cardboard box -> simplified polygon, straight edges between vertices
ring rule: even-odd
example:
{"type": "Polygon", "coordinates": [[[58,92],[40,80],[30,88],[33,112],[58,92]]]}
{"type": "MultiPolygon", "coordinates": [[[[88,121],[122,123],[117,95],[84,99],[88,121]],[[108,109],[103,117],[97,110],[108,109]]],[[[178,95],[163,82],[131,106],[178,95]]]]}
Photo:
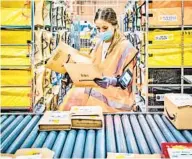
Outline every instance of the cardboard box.
{"type": "Polygon", "coordinates": [[[74,85],[78,87],[98,87],[98,86],[94,81],[95,78],[102,78],[102,74],[97,66],[92,64],[74,64],[70,63],[68,64],[64,64],[67,71],[69,75],[72,80],[74,85]]]}
{"type": "Polygon", "coordinates": [[[13,154],[2,154],[4,153],[0,154],[0,158],[3,159],[14,159],[15,157],[15,155],[13,154]]]}
{"type": "Polygon", "coordinates": [[[46,111],[41,119],[39,123],[39,130],[41,131],[45,131],[62,130],[69,130],[71,129],[71,125],[70,112],[66,111],[46,111]]]}
{"type": "Polygon", "coordinates": [[[64,64],[67,63],[91,63],[91,59],[90,59],[87,57],[80,55],[78,50],[75,49],[68,45],[63,42],[60,42],[56,49],[55,49],[53,54],[51,58],[48,61],[46,65],[46,67],[56,72],[61,73],[66,73],[66,69],[64,68],[64,64]]]}
{"type": "Polygon", "coordinates": [[[52,159],[54,156],[54,152],[46,148],[28,148],[24,149],[21,149],[17,150],[15,154],[16,158],[17,159],[52,159]]]}
{"type": "Polygon", "coordinates": [[[98,106],[75,106],[71,107],[71,116],[72,128],[81,129],[99,129],[103,127],[103,119],[102,108],[98,106]]]}
{"type": "Polygon", "coordinates": [[[164,103],[165,109],[164,113],[173,125],[178,129],[192,129],[192,122],[188,122],[192,120],[192,97],[188,94],[165,94],[165,99],[164,103]]]}
{"type": "Polygon", "coordinates": [[[135,159],[139,158],[146,159],[151,158],[156,159],[160,159],[161,157],[161,155],[159,154],[135,154],[121,153],[109,153],[111,152],[107,153],[107,159],[131,159],[129,158],[135,159]]]}

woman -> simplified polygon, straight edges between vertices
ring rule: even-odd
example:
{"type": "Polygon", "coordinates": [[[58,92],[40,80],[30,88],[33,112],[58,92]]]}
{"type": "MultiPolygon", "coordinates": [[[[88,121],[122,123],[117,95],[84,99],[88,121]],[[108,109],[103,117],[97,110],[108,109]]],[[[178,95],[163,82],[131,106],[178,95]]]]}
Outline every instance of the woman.
{"type": "MultiPolygon", "coordinates": [[[[118,28],[118,24],[117,17],[115,11],[111,8],[106,8],[101,10],[101,9],[97,11],[94,21],[98,31],[100,32],[98,36],[100,39],[92,53],[92,62],[97,65],[102,72],[104,76],[115,77],[122,74],[125,67],[130,67],[130,71],[134,74],[134,58],[137,52],[137,51],[125,38],[120,32],[118,28]]],[[[97,88],[72,88],[67,94],[63,102],[60,106],[59,110],[70,110],[70,106],[86,106],[95,105],[102,106],[104,112],[115,112],[124,110],[128,111],[132,110],[132,106],[134,105],[134,98],[132,90],[132,85],[131,85],[125,90],[118,87],[108,86],[107,89],[101,87],[97,88]]],[[[113,85],[113,81],[112,79],[108,85],[113,85]]]]}

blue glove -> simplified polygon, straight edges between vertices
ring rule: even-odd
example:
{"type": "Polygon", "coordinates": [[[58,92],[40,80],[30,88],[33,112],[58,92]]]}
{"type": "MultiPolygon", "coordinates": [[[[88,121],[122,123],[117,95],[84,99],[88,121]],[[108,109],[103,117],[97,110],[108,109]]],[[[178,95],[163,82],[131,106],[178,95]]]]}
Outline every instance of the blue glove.
{"type": "Polygon", "coordinates": [[[111,77],[105,77],[101,79],[97,78],[94,79],[95,83],[99,86],[106,89],[107,88],[111,85],[114,86],[118,85],[117,84],[117,78],[111,77]]]}

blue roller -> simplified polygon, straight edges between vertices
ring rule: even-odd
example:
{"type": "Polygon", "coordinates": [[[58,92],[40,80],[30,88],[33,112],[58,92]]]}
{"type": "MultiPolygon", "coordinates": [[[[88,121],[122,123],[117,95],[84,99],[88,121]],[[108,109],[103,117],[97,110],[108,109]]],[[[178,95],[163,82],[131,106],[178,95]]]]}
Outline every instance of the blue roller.
{"type": "Polygon", "coordinates": [[[34,127],[39,120],[40,118],[40,116],[34,116],[27,125],[24,129],[19,135],[16,139],[11,145],[6,152],[7,153],[11,153],[11,154],[16,152],[17,149],[19,149],[23,142],[27,137],[34,127]]]}
{"type": "Polygon", "coordinates": [[[20,115],[21,116],[19,116],[5,129],[1,135],[1,142],[3,142],[9,135],[19,124],[23,119],[24,117],[20,115]]]}
{"type": "Polygon", "coordinates": [[[8,117],[9,118],[5,120],[1,125],[1,132],[2,132],[6,129],[8,125],[10,125],[15,118],[16,118],[15,115],[12,115],[8,117]]]}
{"type": "Polygon", "coordinates": [[[189,141],[187,142],[192,142],[192,135],[189,131],[185,130],[183,131],[182,132],[183,136],[189,141]]]}
{"type": "Polygon", "coordinates": [[[139,122],[144,134],[150,149],[152,153],[155,153],[160,154],[161,152],[160,148],[154,136],[153,135],[153,134],[150,129],[143,115],[138,115],[138,118],[139,122]]]}
{"type": "Polygon", "coordinates": [[[161,147],[161,143],[167,142],[165,138],[159,128],[156,124],[154,120],[151,115],[146,115],[146,119],[148,123],[148,124],[150,127],[153,133],[153,134],[157,140],[160,147],[161,147]]]}
{"type": "Polygon", "coordinates": [[[65,140],[67,136],[67,132],[65,131],[60,131],[53,146],[52,151],[54,151],[55,152],[54,157],[55,158],[59,158],[63,147],[65,142],[65,140]]]}
{"type": "Polygon", "coordinates": [[[48,134],[48,132],[44,131],[42,132],[40,132],[38,136],[32,146],[32,148],[41,148],[42,147],[45,140],[48,134]]]}
{"type": "Polygon", "coordinates": [[[88,130],[86,140],[84,152],[84,158],[94,158],[95,146],[95,136],[96,138],[95,134],[95,130],[88,130]]]}
{"type": "Polygon", "coordinates": [[[103,128],[97,131],[96,136],[96,151],[95,158],[106,158],[106,154],[105,141],[105,131],[104,126],[103,128]]]}
{"type": "Polygon", "coordinates": [[[116,149],[116,143],[115,138],[114,127],[113,120],[111,115],[106,115],[106,119],[105,117],[106,121],[106,144],[107,152],[111,152],[115,153],[117,152],[116,149]]]}
{"type": "Polygon", "coordinates": [[[151,153],[149,149],[146,141],[143,134],[137,119],[135,115],[130,115],[130,120],[134,131],[134,135],[135,134],[138,147],[141,154],[149,154],[151,153]]]}
{"type": "Polygon", "coordinates": [[[46,139],[46,140],[42,147],[45,148],[51,149],[54,143],[57,136],[57,132],[55,131],[51,131],[46,139]]]}
{"type": "Polygon", "coordinates": [[[3,142],[1,146],[1,152],[3,153],[7,152],[6,151],[13,142],[22,131],[26,126],[28,124],[32,117],[29,115],[28,115],[22,120],[23,121],[19,123],[21,124],[17,125],[17,126],[9,135],[3,142]]]}
{"type": "Polygon", "coordinates": [[[183,136],[170,122],[163,114],[162,117],[162,118],[165,123],[169,129],[173,134],[174,135],[178,142],[187,142],[187,141],[183,136]]]}
{"type": "Polygon", "coordinates": [[[129,119],[127,115],[123,115],[122,117],[122,121],[125,135],[127,145],[128,149],[128,153],[140,154],[139,153],[139,152],[135,138],[131,125],[129,119]]]}
{"type": "Polygon", "coordinates": [[[154,119],[158,126],[161,131],[168,142],[177,142],[177,141],[168,128],[162,120],[160,116],[157,114],[155,116],[154,114],[154,119]]]}
{"type": "Polygon", "coordinates": [[[77,132],[76,130],[72,130],[68,133],[67,137],[63,150],[61,154],[61,158],[71,158],[73,151],[73,150],[75,143],[77,132]]]}
{"type": "Polygon", "coordinates": [[[7,119],[7,115],[2,115],[4,116],[1,116],[0,121],[2,124],[4,120],[5,121],[7,119]]]}
{"type": "Polygon", "coordinates": [[[125,135],[124,134],[122,125],[120,116],[119,115],[115,115],[114,118],[115,134],[116,138],[117,146],[118,153],[128,153],[125,139],[125,135]]]}
{"type": "Polygon", "coordinates": [[[31,148],[31,147],[33,144],[38,135],[38,122],[31,132],[27,138],[21,146],[21,148],[31,148]]]}
{"type": "Polygon", "coordinates": [[[84,130],[79,130],[77,136],[74,149],[73,152],[72,158],[82,158],[83,156],[84,149],[86,137],[86,131],[84,130]]]}

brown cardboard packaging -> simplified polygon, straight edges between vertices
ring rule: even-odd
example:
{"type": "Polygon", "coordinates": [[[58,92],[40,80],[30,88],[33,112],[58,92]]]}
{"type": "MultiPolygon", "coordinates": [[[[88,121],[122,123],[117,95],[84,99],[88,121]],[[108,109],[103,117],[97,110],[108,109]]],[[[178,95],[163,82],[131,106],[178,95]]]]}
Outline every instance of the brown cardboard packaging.
{"type": "Polygon", "coordinates": [[[70,112],[66,111],[46,111],[41,119],[39,123],[39,130],[41,131],[45,131],[62,130],[70,130],[71,128],[71,123],[70,112]]]}
{"type": "Polygon", "coordinates": [[[66,69],[69,74],[69,75],[72,80],[74,85],[78,87],[98,87],[98,86],[94,81],[95,78],[102,78],[102,74],[97,66],[92,64],[74,64],[70,63],[68,64],[64,64],[66,69]]]}
{"type": "Polygon", "coordinates": [[[135,154],[121,153],[109,153],[111,152],[107,153],[107,159],[132,159],[130,158],[135,159],[139,158],[146,159],[150,158],[153,159],[160,159],[161,157],[161,155],[159,154],[135,154]]]}
{"type": "Polygon", "coordinates": [[[64,64],[67,63],[75,63],[73,62],[80,63],[91,63],[91,59],[90,59],[87,57],[80,55],[78,50],[75,49],[68,45],[63,42],[60,42],[56,49],[55,49],[53,54],[51,58],[48,61],[46,65],[46,67],[56,72],[61,73],[66,73],[66,69],[64,68],[64,64]]]}
{"type": "Polygon", "coordinates": [[[190,95],[186,94],[165,94],[164,107],[165,107],[164,112],[164,113],[166,116],[174,126],[178,129],[192,129],[192,122],[190,122],[192,119],[192,98],[190,95]]]}
{"type": "Polygon", "coordinates": [[[152,17],[149,17],[149,25],[152,26],[180,26],[182,24],[181,9],[182,8],[179,7],[175,8],[165,8],[151,9],[150,8],[149,13],[152,14],[152,17]]]}
{"type": "Polygon", "coordinates": [[[28,156],[30,159],[34,158],[35,159],[52,159],[54,156],[54,152],[46,148],[27,148],[25,149],[21,149],[17,150],[15,154],[16,158],[21,159],[28,159],[28,156]]]}
{"type": "Polygon", "coordinates": [[[75,106],[71,107],[71,116],[72,128],[81,129],[99,129],[103,127],[103,119],[102,108],[98,106],[75,106]]]}
{"type": "Polygon", "coordinates": [[[15,155],[13,154],[2,154],[4,153],[0,154],[0,158],[3,159],[14,159],[15,157],[15,155]]]}

